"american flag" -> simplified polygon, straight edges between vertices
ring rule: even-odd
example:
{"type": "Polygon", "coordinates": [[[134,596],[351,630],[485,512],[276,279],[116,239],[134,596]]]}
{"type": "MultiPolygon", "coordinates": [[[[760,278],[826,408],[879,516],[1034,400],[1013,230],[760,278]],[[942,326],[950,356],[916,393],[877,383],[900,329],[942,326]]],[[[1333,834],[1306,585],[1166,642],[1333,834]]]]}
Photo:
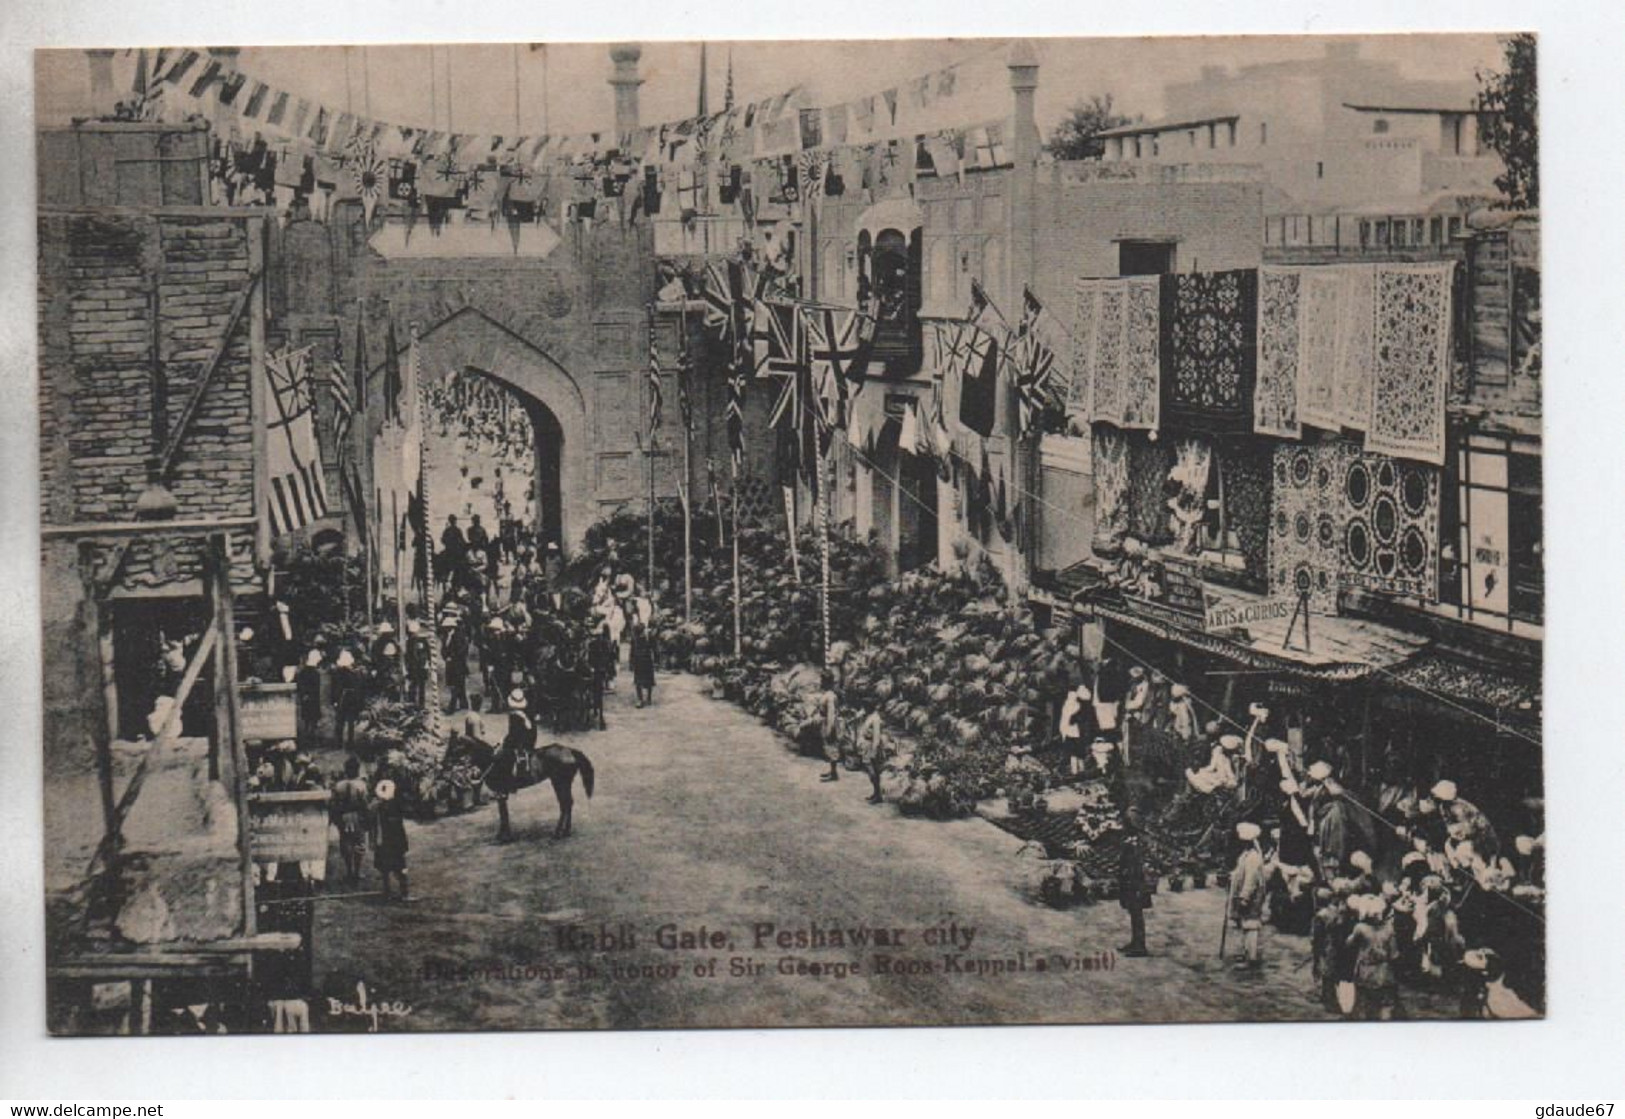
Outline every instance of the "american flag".
{"type": "Polygon", "coordinates": [[[328,391],[334,406],[334,421],[333,425],[334,441],[342,462],[345,457],[346,448],[353,425],[355,405],[348,380],[348,374],[343,365],[341,342],[328,371],[328,391]]]}
{"type": "Polygon", "coordinates": [[[273,412],[269,417],[266,451],[270,490],[267,496],[267,511],[273,535],[285,535],[327,516],[327,499],[315,429],[311,372],[309,366],[310,347],[268,355],[265,366],[272,393],[273,412]]]}
{"type": "Polygon", "coordinates": [[[649,304],[648,312],[649,395],[649,430],[650,444],[652,448],[661,425],[663,398],[660,366],[657,345],[656,320],[653,305],[649,304]]]}

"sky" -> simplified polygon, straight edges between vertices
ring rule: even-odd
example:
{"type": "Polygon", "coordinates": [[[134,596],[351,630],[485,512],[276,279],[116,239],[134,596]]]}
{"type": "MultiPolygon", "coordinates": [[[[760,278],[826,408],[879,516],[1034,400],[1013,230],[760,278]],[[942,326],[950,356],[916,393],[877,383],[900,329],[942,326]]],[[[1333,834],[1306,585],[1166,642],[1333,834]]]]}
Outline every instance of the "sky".
{"type": "MultiPolygon", "coordinates": [[[[371,45],[363,47],[243,47],[239,67],[251,75],[322,103],[393,123],[484,133],[577,133],[611,128],[614,117],[607,43],[554,44],[371,45]]],[[[706,50],[711,109],[720,109],[730,55],[737,99],[746,103],[805,84],[819,106],[850,100],[957,63],[968,120],[1003,115],[1009,98],[1004,61],[1011,41],[988,39],[901,39],[897,40],[711,42],[706,50]]],[[[1077,99],[1110,93],[1120,111],[1154,120],[1162,111],[1163,84],[1195,79],[1204,65],[1242,65],[1321,56],[1329,36],[1036,39],[1041,65],[1037,108],[1040,128],[1047,133],[1077,99]]],[[[1410,78],[1467,79],[1499,62],[1501,51],[1494,35],[1431,35],[1358,36],[1364,57],[1397,63],[1410,78]]],[[[682,119],[696,112],[701,50],[696,42],[643,42],[641,118],[645,124],[682,119]]],[[[37,70],[38,113],[44,123],[81,97],[86,78],[82,54],[66,51],[41,55],[37,70]]]]}

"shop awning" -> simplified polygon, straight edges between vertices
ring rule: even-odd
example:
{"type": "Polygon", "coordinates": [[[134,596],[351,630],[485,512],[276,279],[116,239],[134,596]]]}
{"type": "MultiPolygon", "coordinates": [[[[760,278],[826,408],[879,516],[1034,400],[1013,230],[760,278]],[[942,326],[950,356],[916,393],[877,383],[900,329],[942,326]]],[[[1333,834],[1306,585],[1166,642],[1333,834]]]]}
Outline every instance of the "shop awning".
{"type": "Polygon", "coordinates": [[[1542,723],[1542,689],[1538,671],[1520,674],[1481,664],[1470,663],[1441,651],[1431,649],[1384,673],[1397,686],[1395,690],[1459,709],[1481,720],[1493,722],[1520,736],[1540,739],[1542,723]]]}
{"type": "Polygon", "coordinates": [[[1283,646],[1288,621],[1257,623],[1245,630],[1222,635],[1205,633],[1198,627],[1183,625],[1166,616],[1153,615],[1126,599],[1122,604],[1103,602],[1093,604],[1101,616],[1252,668],[1275,670],[1307,678],[1331,681],[1355,681],[1400,664],[1426,646],[1429,639],[1361,619],[1315,616],[1310,625],[1310,649],[1303,649],[1301,620],[1291,648],[1283,646]]]}

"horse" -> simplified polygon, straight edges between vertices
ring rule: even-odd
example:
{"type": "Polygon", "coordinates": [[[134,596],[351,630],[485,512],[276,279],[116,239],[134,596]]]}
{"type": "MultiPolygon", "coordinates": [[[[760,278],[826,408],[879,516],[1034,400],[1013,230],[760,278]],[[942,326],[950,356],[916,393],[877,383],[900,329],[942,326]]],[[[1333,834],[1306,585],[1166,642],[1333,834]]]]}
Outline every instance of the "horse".
{"type": "Polygon", "coordinates": [[[470,739],[465,749],[481,768],[483,782],[498,799],[500,815],[499,840],[508,837],[507,797],[516,791],[547,781],[551,782],[560,810],[560,816],[552,836],[557,839],[567,838],[572,832],[573,810],[573,784],[578,773],[588,799],[593,796],[595,777],[592,764],[584,752],[555,742],[528,750],[521,763],[510,753],[479,740],[470,739]]]}

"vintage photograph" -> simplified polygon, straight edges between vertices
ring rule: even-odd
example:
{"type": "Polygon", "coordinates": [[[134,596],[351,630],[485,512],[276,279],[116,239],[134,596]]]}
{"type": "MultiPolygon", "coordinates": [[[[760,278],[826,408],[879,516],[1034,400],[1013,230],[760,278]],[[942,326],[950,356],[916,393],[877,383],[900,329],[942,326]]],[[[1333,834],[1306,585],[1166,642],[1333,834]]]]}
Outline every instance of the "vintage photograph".
{"type": "Polygon", "coordinates": [[[58,1036],[1530,1018],[1546,1014],[1541,265],[1535,35],[1512,32],[1307,37],[185,46],[39,50],[35,60],[47,1023],[58,1036]]]}

